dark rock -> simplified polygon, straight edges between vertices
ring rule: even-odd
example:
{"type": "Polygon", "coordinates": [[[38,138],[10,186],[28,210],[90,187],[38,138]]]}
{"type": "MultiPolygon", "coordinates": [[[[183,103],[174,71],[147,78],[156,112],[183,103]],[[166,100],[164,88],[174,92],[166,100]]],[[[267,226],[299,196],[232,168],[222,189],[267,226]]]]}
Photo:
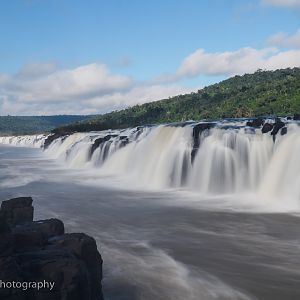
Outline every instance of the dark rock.
{"type": "Polygon", "coordinates": [[[64,299],[73,300],[80,300],[85,299],[89,300],[96,299],[91,297],[90,279],[86,265],[82,261],[77,259],[70,251],[66,251],[63,249],[44,249],[44,250],[22,254],[17,257],[17,260],[21,267],[23,277],[25,281],[30,281],[38,282],[46,280],[48,282],[54,282],[55,284],[53,290],[46,289],[38,291],[34,290],[30,291],[30,299],[48,299],[46,297],[60,300],[64,299]]]}
{"type": "Polygon", "coordinates": [[[83,261],[87,267],[91,284],[91,290],[93,299],[98,299],[97,296],[101,294],[102,286],[101,288],[102,261],[103,263],[101,256],[98,251],[96,243],[94,239],[82,233],[70,233],[72,234],[67,234],[50,239],[49,242],[53,245],[69,249],[73,253],[75,254],[77,258],[83,261]]]}
{"type": "Polygon", "coordinates": [[[196,124],[193,128],[193,148],[191,154],[191,161],[193,162],[200,145],[200,133],[206,130],[208,130],[214,127],[216,125],[213,123],[198,123],[200,124],[196,124]]]}
{"type": "Polygon", "coordinates": [[[299,121],[300,119],[300,114],[294,114],[293,120],[295,120],[299,121]]]}
{"type": "Polygon", "coordinates": [[[271,131],[272,131],[273,127],[273,124],[267,123],[265,123],[262,128],[262,133],[265,134],[263,133],[267,133],[271,131]]]}
{"type": "Polygon", "coordinates": [[[14,252],[15,248],[15,241],[13,235],[9,233],[4,233],[6,234],[0,234],[0,258],[3,257],[10,255],[14,252]]]}
{"type": "Polygon", "coordinates": [[[274,125],[273,130],[272,129],[271,135],[275,136],[279,131],[279,130],[285,126],[285,123],[283,122],[279,119],[277,119],[274,125]]]}
{"type": "Polygon", "coordinates": [[[33,214],[34,210],[32,205],[32,201],[33,201],[31,197],[18,197],[20,198],[16,198],[5,201],[2,202],[1,209],[2,214],[4,218],[8,224],[13,226],[17,224],[20,224],[33,221],[33,214]]]}
{"type": "Polygon", "coordinates": [[[51,282],[55,284],[53,289],[30,289],[25,291],[21,289],[4,289],[0,288],[0,299],[9,300],[103,300],[101,281],[102,279],[102,259],[94,239],[82,233],[76,234],[64,234],[64,225],[59,219],[53,219],[38,221],[23,222],[25,218],[21,211],[32,207],[32,198],[18,198],[2,202],[0,214],[0,279],[4,282],[12,281],[25,282],[51,282]],[[23,224],[18,224],[21,219],[23,224]],[[6,220],[10,221],[9,226],[6,220]]]}
{"type": "Polygon", "coordinates": [[[281,130],[281,135],[283,135],[287,134],[287,127],[283,127],[281,130]]]}
{"type": "Polygon", "coordinates": [[[0,211],[0,235],[3,234],[8,233],[10,232],[10,228],[7,222],[4,214],[0,211]]]}
{"type": "MultiPolygon", "coordinates": [[[[10,256],[11,257],[0,257],[0,278],[4,283],[8,282],[17,281],[21,282],[24,280],[21,276],[21,269],[14,258],[10,256]]],[[[20,291],[21,290],[10,288],[5,288],[4,286],[0,288],[0,299],[7,300],[24,300],[27,298],[26,297],[25,293],[20,291]]]]}
{"type": "Polygon", "coordinates": [[[48,220],[44,220],[36,221],[24,224],[21,226],[16,226],[14,230],[14,232],[22,232],[33,233],[37,232],[42,234],[47,239],[51,237],[64,234],[64,226],[63,222],[57,219],[46,219],[48,220]]]}
{"type": "Polygon", "coordinates": [[[46,139],[44,143],[43,148],[46,149],[50,146],[53,141],[57,139],[62,137],[63,138],[67,138],[70,134],[74,133],[72,132],[68,133],[55,133],[51,135],[49,135],[46,139]]]}
{"type": "Polygon", "coordinates": [[[246,126],[253,127],[260,127],[265,124],[263,123],[265,122],[262,118],[257,118],[251,121],[248,121],[246,124],[246,126]]]}
{"type": "Polygon", "coordinates": [[[111,135],[107,135],[107,136],[96,139],[93,144],[90,150],[90,157],[92,156],[94,152],[99,146],[105,142],[109,141],[112,138],[110,137],[114,137],[111,135]]]}
{"type": "Polygon", "coordinates": [[[14,237],[15,241],[16,251],[21,252],[32,250],[33,248],[37,248],[42,246],[46,244],[49,238],[55,236],[64,234],[64,224],[60,220],[56,219],[45,220],[25,223],[25,224],[14,227],[12,233],[14,237]]]}

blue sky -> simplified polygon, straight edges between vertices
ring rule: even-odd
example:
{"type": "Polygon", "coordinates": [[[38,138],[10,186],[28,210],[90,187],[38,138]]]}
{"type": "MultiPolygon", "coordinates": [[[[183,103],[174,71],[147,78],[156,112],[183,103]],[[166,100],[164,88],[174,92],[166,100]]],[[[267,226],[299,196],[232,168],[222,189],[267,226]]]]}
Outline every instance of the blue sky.
{"type": "Polygon", "coordinates": [[[300,0],[212,0],[208,1],[190,0],[139,1],[135,0],[12,0],[0,2],[0,106],[2,115],[15,114],[100,113],[195,90],[233,75],[253,72],[258,68],[273,69],[300,65],[300,0]]]}

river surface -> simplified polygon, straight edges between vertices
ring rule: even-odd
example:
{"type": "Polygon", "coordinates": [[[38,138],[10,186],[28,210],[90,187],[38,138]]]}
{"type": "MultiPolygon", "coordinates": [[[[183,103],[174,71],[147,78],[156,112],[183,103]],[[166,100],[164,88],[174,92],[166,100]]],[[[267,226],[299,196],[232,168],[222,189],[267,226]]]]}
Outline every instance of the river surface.
{"type": "Polygon", "coordinates": [[[270,203],[261,203],[262,199],[250,200],[242,195],[233,197],[221,196],[208,199],[180,189],[158,190],[132,189],[122,186],[117,178],[97,177],[95,173],[84,169],[68,169],[53,159],[49,159],[40,149],[5,146],[0,146],[0,193],[1,199],[27,195],[34,197],[35,219],[58,217],[63,220],[68,232],[84,232],[94,236],[104,260],[104,295],[106,300],[202,300],[221,299],[300,300],[300,221],[297,210],[283,213],[281,207],[276,205],[270,210],[270,203]]]}

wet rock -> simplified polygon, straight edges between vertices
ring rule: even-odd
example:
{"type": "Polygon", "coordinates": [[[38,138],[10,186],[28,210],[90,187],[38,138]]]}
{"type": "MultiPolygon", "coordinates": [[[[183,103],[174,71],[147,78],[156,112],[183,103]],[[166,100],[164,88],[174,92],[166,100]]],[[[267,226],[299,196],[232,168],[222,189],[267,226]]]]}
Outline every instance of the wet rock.
{"type": "Polygon", "coordinates": [[[269,123],[265,123],[262,128],[262,133],[264,134],[269,132],[272,131],[274,125],[269,123]]]}
{"type": "Polygon", "coordinates": [[[18,264],[21,266],[22,274],[25,280],[28,281],[40,282],[45,280],[48,282],[54,282],[55,284],[52,290],[47,289],[39,291],[35,290],[30,290],[30,299],[46,299],[50,297],[57,299],[80,300],[85,299],[89,300],[96,299],[91,297],[90,279],[89,278],[87,267],[84,263],[76,258],[70,251],[66,251],[63,249],[44,249],[46,250],[32,252],[21,254],[17,257],[18,264]]]}
{"type": "Polygon", "coordinates": [[[72,234],[67,234],[50,239],[49,242],[57,247],[69,249],[78,259],[83,261],[88,268],[87,268],[91,284],[91,289],[92,297],[96,298],[95,297],[100,294],[102,289],[101,285],[102,263],[102,259],[97,249],[97,246],[95,240],[83,233],[70,233],[72,234]]]}
{"type": "Polygon", "coordinates": [[[282,134],[280,135],[284,135],[287,134],[287,127],[284,127],[282,128],[280,133],[282,134]]]}
{"type": "Polygon", "coordinates": [[[68,133],[55,133],[51,135],[48,136],[45,141],[43,147],[45,148],[43,149],[47,149],[50,146],[53,141],[57,139],[62,137],[63,138],[67,138],[70,134],[74,133],[72,132],[68,133]]]}
{"type": "Polygon", "coordinates": [[[4,218],[9,225],[15,225],[33,221],[33,214],[34,210],[32,204],[32,198],[30,197],[18,197],[20,198],[16,198],[2,202],[1,207],[1,212],[4,218]]]}
{"type": "Polygon", "coordinates": [[[109,141],[112,138],[110,137],[114,137],[111,135],[107,135],[107,136],[96,139],[93,144],[90,151],[90,157],[92,156],[94,152],[99,146],[105,142],[109,141]]]}
{"type": "Polygon", "coordinates": [[[273,130],[272,129],[271,135],[275,136],[279,131],[279,130],[285,126],[285,123],[283,122],[279,119],[277,119],[274,125],[273,130]]]}
{"type": "Polygon", "coordinates": [[[102,259],[97,247],[95,240],[91,237],[83,233],[73,234],[64,234],[64,223],[57,219],[52,219],[33,222],[31,217],[31,221],[23,223],[23,215],[21,214],[22,223],[20,224],[15,218],[15,210],[27,209],[28,207],[32,207],[32,199],[28,197],[9,200],[2,203],[0,213],[0,279],[4,282],[10,281],[27,282],[54,282],[54,287],[51,291],[49,288],[37,290],[38,289],[30,289],[25,291],[21,289],[0,289],[0,299],[15,300],[103,300],[101,281],[102,279],[102,259]],[[11,223],[6,223],[8,219],[11,223]]]}
{"type": "Polygon", "coordinates": [[[0,211],[0,234],[10,233],[8,232],[10,232],[10,228],[7,222],[4,214],[0,211]]]}
{"type": "Polygon", "coordinates": [[[294,114],[293,120],[299,121],[300,119],[300,114],[294,114]]]}
{"type": "Polygon", "coordinates": [[[251,121],[248,121],[246,124],[246,126],[253,127],[258,127],[256,128],[263,126],[264,124],[264,120],[261,118],[257,118],[251,121]]]}
{"type": "Polygon", "coordinates": [[[208,130],[214,127],[216,125],[213,123],[198,123],[200,124],[196,124],[193,128],[193,148],[191,154],[191,161],[193,162],[200,145],[200,135],[202,131],[208,130]]]}
{"type": "MultiPolygon", "coordinates": [[[[0,257],[0,278],[4,283],[8,282],[17,281],[21,282],[25,279],[21,276],[21,269],[19,265],[17,263],[14,257],[10,256],[5,256],[7,257],[0,257]]],[[[0,299],[7,300],[25,300],[27,299],[25,293],[19,290],[20,289],[6,288],[2,286],[1,285],[0,292],[0,299]]]]}

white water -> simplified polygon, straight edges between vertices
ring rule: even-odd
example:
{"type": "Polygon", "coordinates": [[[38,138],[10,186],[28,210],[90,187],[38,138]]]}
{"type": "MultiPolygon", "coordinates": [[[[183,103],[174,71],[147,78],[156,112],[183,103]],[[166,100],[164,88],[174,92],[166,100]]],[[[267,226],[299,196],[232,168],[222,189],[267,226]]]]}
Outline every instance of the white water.
{"type": "MultiPolygon", "coordinates": [[[[116,175],[125,178],[134,185],[145,186],[153,188],[182,188],[196,191],[205,195],[238,194],[246,192],[254,193],[261,199],[283,199],[294,202],[297,207],[300,199],[300,127],[296,124],[288,124],[288,133],[284,135],[277,134],[275,143],[270,133],[262,134],[260,129],[247,128],[240,123],[227,123],[224,128],[224,122],[211,129],[200,132],[200,146],[192,163],[191,154],[193,147],[193,124],[182,127],[170,126],[147,127],[122,130],[71,134],[71,136],[58,138],[44,151],[51,157],[59,160],[72,168],[82,168],[93,169],[103,175],[116,175]],[[97,139],[106,137],[111,135],[104,141],[91,153],[92,145],[97,139]],[[228,128],[229,124],[236,127],[228,128]]],[[[36,136],[8,137],[0,137],[0,143],[33,147],[42,147],[46,136],[36,136]]]]}

